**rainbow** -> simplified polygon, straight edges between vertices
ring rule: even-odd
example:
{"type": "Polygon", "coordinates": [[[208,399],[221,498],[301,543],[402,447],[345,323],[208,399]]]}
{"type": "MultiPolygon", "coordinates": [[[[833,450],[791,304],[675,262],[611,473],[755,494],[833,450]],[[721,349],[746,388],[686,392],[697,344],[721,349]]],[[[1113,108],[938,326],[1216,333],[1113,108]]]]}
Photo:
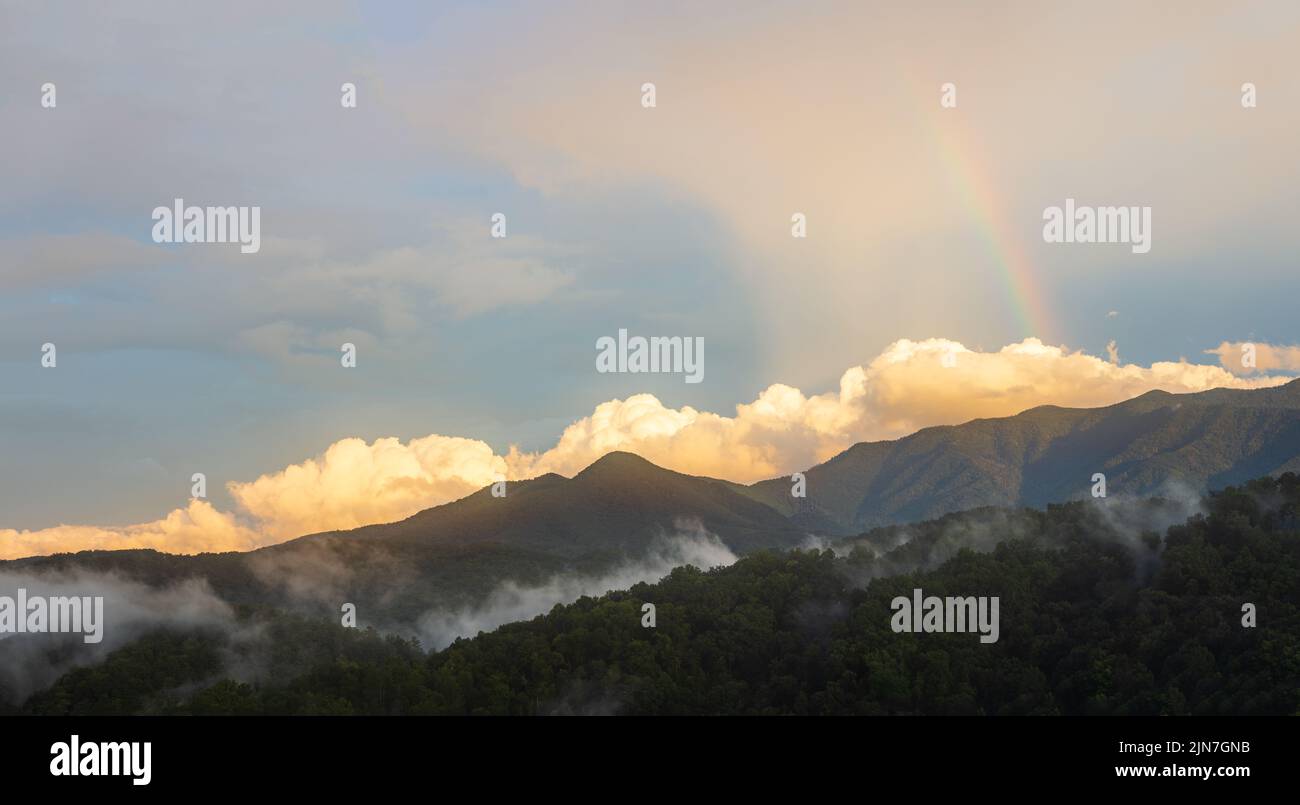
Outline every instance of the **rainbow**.
{"type": "Polygon", "coordinates": [[[1047,295],[1040,284],[1037,272],[1028,254],[1022,237],[1024,226],[1013,226],[1006,216],[1006,205],[998,191],[997,178],[987,170],[987,159],[982,159],[961,115],[960,98],[956,109],[946,110],[939,107],[939,82],[923,87],[913,79],[911,97],[928,99],[934,106],[930,110],[919,106],[915,112],[923,120],[960,196],[962,204],[969,212],[998,267],[1008,304],[1021,330],[1021,337],[1035,336],[1048,343],[1057,333],[1047,295]]]}

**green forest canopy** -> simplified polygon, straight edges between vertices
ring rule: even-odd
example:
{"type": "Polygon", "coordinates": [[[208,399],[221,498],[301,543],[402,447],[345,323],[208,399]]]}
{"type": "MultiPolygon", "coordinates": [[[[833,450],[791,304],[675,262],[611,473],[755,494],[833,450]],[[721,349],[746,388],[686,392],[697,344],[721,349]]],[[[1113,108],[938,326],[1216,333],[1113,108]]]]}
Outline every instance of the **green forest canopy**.
{"type": "Polygon", "coordinates": [[[37,714],[565,714],[1298,714],[1300,705],[1300,479],[1290,473],[1212,494],[1201,513],[1161,533],[1123,534],[1107,524],[1092,501],[1053,505],[1044,510],[977,510],[907,527],[911,539],[890,553],[871,549],[889,530],[850,540],[848,556],[825,551],[760,552],[712,572],[680,567],[660,582],[556,607],[549,613],[427,654],[413,641],[289,615],[245,614],[264,639],[244,644],[217,632],[155,632],[111,654],[98,666],[75,669],[13,711],[37,714]],[[889,601],[918,587],[933,595],[997,595],[1001,601],[1000,640],[983,645],[975,634],[894,634],[889,601]],[[990,552],[935,550],[967,526],[984,533],[993,521],[1007,532],[990,552]],[[241,684],[230,669],[256,664],[273,683],[241,684]],[[657,607],[656,628],[641,627],[641,604],[657,607]],[[1256,605],[1258,626],[1242,626],[1244,603],[1256,605]]]}

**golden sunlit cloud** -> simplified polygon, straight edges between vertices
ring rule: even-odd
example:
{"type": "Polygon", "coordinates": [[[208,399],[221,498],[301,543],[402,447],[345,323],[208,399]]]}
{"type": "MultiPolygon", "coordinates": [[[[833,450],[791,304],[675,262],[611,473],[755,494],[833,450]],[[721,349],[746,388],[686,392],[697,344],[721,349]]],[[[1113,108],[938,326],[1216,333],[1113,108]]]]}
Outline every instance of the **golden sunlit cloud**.
{"type": "Polygon", "coordinates": [[[381,438],[370,444],[353,437],[334,442],[319,459],[311,459],[248,483],[234,482],[228,486],[239,507],[260,523],[261,530],[277,541],[320,531],[353,528],[369,524],[399,520],[429,506],[460,498],[506,475],[506,463],[486,442],[461,438],[431,435],[403,443],[394,438],[381,438]]]}
{"type": "MultiPolygon", "coordinates": [[[[539,453],[510,452],[499,456],[483,441],[435,434],[410,440],[346,438],[334,443],[320,456],[246,482],[228,484],[239,511],[225,514],[199,499],[155,522],[118,528],[66,525],[31,531],[0,530],[0,559],[88,549],[152,548],[174,553],[252,549],[306,534],[403,519],[423,509],[462,497],[499,479],[520,480],[551,472],[571,476],[611,450],[628,450],[668,469],[747,483],[800,470],[827,459],[857,442],[898,438],[924,427],[1013,414],[1044,403],[1078,408],[1108,405],[1154,390],[1193,392],[1219,387],[1257,388],[1281,385],[1292,378],[1275,376],[1241,377],[1220,366],[1173,362],[1125,365],[1030,338],[995,352],[977,352],[951,340],[897,341],[869,363],[843,372],[838,389],[810,397],[790,386],[775,383],[729,417],[688,407],[673,409],[648,393],[607,401],[565,429],[554,447],[539,453]]],[[[1259,369],[1300,367],[1295,348],[1258,347],[1259,369]]],[[[1215,350],[1225,365],[1241,351],[1226,343],[1215,350]]]]}
{"type": "Polygon", "coordinates": [[[240,525],[232,515],[218,511],[208,501],[192,499],[186,507],[175,509],[162,519],[148,523],[121,527],[108,527],[61,525],[45,529],[25,531],[0,528],[0,560],[84,550],[113,550],[149,548],[170,553],[188,554],[210,552],[251,550],[269,543],[263,532],[240,525]]]}

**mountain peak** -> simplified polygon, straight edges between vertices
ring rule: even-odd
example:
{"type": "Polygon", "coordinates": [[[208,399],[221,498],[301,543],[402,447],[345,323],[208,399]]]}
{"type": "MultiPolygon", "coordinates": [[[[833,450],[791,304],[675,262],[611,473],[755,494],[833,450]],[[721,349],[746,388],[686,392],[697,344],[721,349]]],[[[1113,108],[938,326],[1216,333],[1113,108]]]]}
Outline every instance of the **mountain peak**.
{"type": "Polygon", "coordinates": [[[647,472],[665,472],[664,469],[633,453],[619,450],[615,450],[607,453],[586,467],[576,477],[639,474],[643,474],[647,472]]]}

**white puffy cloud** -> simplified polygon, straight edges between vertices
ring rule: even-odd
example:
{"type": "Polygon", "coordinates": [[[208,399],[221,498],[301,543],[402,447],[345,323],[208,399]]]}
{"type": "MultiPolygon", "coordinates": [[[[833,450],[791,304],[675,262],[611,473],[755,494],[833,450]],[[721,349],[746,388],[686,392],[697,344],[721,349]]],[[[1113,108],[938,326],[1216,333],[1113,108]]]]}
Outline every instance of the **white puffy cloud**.
{"type": "Polygon", "coordinates": [[[1225,342],[1211,350],[1206,350],[1206,354],[1218,355],[1221,366],[1236,375],[1249,375],[1275,370],[1300,372],[1300,346],[1285,346],[1251,342],[1225,342]],[[1253,362],[1247,360],[1247,356],[1253,356],[1253,362]]]}
{"type": "MultiPolygon", "coordinates": [[[[649,393],[599,403],[591,413],[568,426],[552,448],[534,454],[513,448],[501,456],[483,441],[435,434],[410,440],[345,438],[330,445],[322,455],[250,481],[228,484],[239,510],[235,513],[220,513],[205,501],[195,501],[156,522],[119,528],[65,525],[36,531],[0,530],[0,558],[93,548],[150,547],[177,553],[249,549],[310,533],[399,520],[425,508],[457,499],[500,479],[524,479],[548,472],[572,475],[611,450],[627,450],[675,471],[750,482],[805,468],[862,441],[897,438],[924,427],[1013,414],[1044,403],[1081,408],[1108,405],[1157,389],[1172,392],[1195,392],[1217,387],[1255,388],[1279,385],[1291,378],[1275,376],[1240,377],[1220,366],[1173,362],[1125,365],[1030,338],[993,352],[974,351],[950,339],[898,340],[870,362],[844,371],[837,389],[810,396],[788,385],[774,384],[728,416],[689,407],[671,408],[649,393]]],[[[1224,344],[1218,354],[1240,354],[1224,344]]]]}

